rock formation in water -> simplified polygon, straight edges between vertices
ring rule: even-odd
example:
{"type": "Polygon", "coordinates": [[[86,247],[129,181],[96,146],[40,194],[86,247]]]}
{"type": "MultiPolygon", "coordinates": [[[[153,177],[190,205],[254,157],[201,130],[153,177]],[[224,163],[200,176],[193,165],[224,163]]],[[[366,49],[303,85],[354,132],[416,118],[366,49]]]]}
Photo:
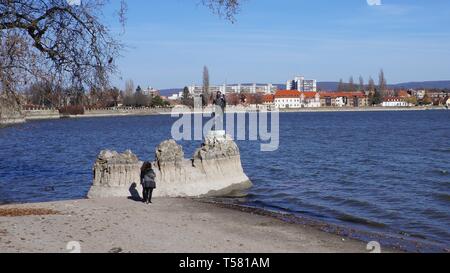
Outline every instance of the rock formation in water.
{"type": "MultiPolygon", "coordinates": [[[[233,140],[228,136],[209,135],[205,140],[202,146],[194,154],[193,159],[185,159],[182,147],[173,140],[163,141],[156,149],[156,160],[150,163],[156,175],[157,188],[154,192],[154,197],[198,197],[231,195],[253,186],[244,172],[241,164],[239,148],[233,140]]],[[[90,198],[113,196],[117,197],[136,196],[136,191],[141,194],[141,187],[139,181],[142,163],[130,151],[126,156],[111,152],[102,152],[94,166],[94,184],[89,193],[90,198]],[[124,161],[124,157],[133,159],[124,161]],[[113,154],[105,158],[105,154],[113,154]]]]}
{"type": "Polygon", "coordinates": [[[130,196],[131,192],[134,197],[139,190],[140,192],[140,174],[142,165],[137,156],[130,151],[120,154],[116,152],[107,150],[100,153],[94,165],[93,172],[93,184],[88,194],[89,198],[115,197],[130,196]]]}

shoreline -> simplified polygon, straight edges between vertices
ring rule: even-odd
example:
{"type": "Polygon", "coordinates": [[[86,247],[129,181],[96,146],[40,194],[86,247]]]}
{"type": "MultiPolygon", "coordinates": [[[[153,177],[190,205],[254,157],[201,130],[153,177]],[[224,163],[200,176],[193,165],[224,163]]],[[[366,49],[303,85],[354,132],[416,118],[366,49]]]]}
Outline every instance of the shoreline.
{"type": "Polygon", "coordinates": [[[285,212],[240,204],[212,200],[215,198],[210,198],[211,200],[206,199],[198,200],[201,202],[210,203],[217,206],[249,213],[266,216],[281,220],[281,221],[298,225],[303,225],[331,234],[366,243],[373,241],[378,242],[387,249],[394,252],[417,253],[450,253],[450,249],[440,244],[427,241],[419,237],[410,236],[390,233],[386,233],[379,231],[370,231],[366,229],[354,227],[349,223],[338,224],[334,222],[330,221],[319,220],[310,216],[295,214],[291,212],[285,212]]]}
{"type": "MultiPolygon", "coordinates": [[[[3,128],[32,121],[58,120],[61,119],[74,119],[97,118],[120,117],[134,117],[157,116],[177,115],[186,114],[202,114],[211,115],[212,112],[208,111],[200,112],[171,112],[172,109],[163,109],[159,111],[155,111],[155,109],[150,109],[146,110],[132,111],[123,110],[100,111],[97,113],[89,113],[81,115],[61,115],[58,113],[49,113],[49,110],[43,110],[41,114],[38,109],[35,111],[23,110],[27,112],[21,120],[11,119],[0,120],[0,128],[3,128]]],[[[279,113],[325,113],[340,112],[344,113],[357,112],[397,112],[420,111],[427,111],[450,110],[444,107],[372,107],[350,108],[322,107],[320,108],[283,109],[279,109],[279,113]]],[[[238,113],[252,113],[261,111],[256,108],[244,109],[240,109],[229,110],[225,112],[232,114],[238,113]]]]}
{"type": "MultiPolygon", "coordinates": [[[[137,117],[148,116],[168,115],[193,114],[211,114],[211,111],[199,112],[171,112],[172,109],[163,109],[159,110],[151,109],[146,110],[129,111],[125,110],[114,110],[100,111],[97,113],[93,112],[81,115],[67,115],[67,116],[56,114],[49,114],[48,111],[44,111],[45,113],[40,114],[39,111],[35,111],[31,114],[25,114],[25,118],[21,123],[28,121],[45,120],[68,119],[95,118],[114,117],[126,117],[133,116],[137,117]]],[[[342,112],[387,112],[426,111],[449,110],[444,107],[372,107],[348,108],[326,107],[319,108],[310,108],[288,109],[279,109],[279,113],[319,113],[342,112]]],[[[234,114],[235,113],[250,113],[260,111],[256,108],[243,108],[241,109],[235,109],[226,111],[226,113],[234,114]]],[[[7,125],[14,125],[14,122],[7,125]]]]}
{"type": "MultiPolygon", "coordinates": [[[[344,234],[334,234],[323,231],[314,226],[284,221],[272,214],[233,208],[196,199],[166,198],[157,198],[151,206],[125,198],[109,198],[105,199],[89,199],[28,204],[0,205],[0,212],[5,209],[54,211],[58,214],[10,217],[0,217],[0,252],[65,253],[69,252],[66,248],[67,243],[74,241],[79,242],[84,253],[108,252],[114,249],[121,249],[121,252],[139,253],[143,252],[184,253],[194,252],[205,253],[337,253],[345,252],[354,253],[368,253],[367,243],[349,238],[344,234]]],[[[386,248],[386,252],[400,252],[400,249],[386,248]]]]}

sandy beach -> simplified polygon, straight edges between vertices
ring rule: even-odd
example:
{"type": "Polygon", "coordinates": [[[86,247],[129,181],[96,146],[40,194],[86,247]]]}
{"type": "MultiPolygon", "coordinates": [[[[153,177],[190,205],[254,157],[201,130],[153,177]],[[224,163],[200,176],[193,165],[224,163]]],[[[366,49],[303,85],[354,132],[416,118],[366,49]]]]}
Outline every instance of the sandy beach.
{"type": "Polygon", "coordinates": [[[210,253],[240,253],[305,252],[332,253],[337,252],[368,253],[365,243],[323,232],[311,227],[295,224],[287,223],[269,216],[264,216],[227,208],[190,199],[155,199],[153,204],[149,205],[123,198],[111,198],[109,199],[65,201],[59,202],[0,206],[0,234],[0,252],[13,253],[19,252],[44,253],[68,253],[67,246],[68,242],[75,241],[79,242],[83,253],[121,252],[126,253],[158,252],[167,253],[181,252],[210,253]],[[36,208],[48,215],[15,216],[19,212],[29,211],[36,208]]]}

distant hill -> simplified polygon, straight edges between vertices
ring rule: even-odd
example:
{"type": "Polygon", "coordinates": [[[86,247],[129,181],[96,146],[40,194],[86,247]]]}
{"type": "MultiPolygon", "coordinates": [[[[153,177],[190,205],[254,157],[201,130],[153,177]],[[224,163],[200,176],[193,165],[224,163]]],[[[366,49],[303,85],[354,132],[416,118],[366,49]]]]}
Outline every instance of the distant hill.
{"type": "MultiPolygon", "coordinates": [[[[394,84],[389,85],[390,88],[419,89],[434,89],[432,88],[441,89],[450,89],[450,81],[425,81],[423,82],[410,82],[394,84]]],[[[336,91],[338,88],[339,82],[317,82],[317,86],[319,90],[328,91],[336,91]]],[[[162,96],[170,96],[178,93],[182,91],[182,88],[174,88],[170,89],[166,89],[160,90],[162,96]]],[[[281,90],[286,88],[286,84],[273,84],[281,90]]],[[[244,85],[252,85],[250,84],[241,84],[244,85]]],[[[233,83],[229,85],[234,85],[233,83]]]]}
{"type": "MultiPolygon", "coordinates": [[[[415,89],[434,89],[432,88],[441,89],[446,89],[444,88],[450,89],[450,81],[426,81],[422,82],[412,82],[393,84],[389,85],[390,88],[394,88],[415,89]]],[[[321,91],[322,90],[334,91],[338,89],[339,82],[318,82],[318,87],[321,91]]]]}
{"type": "Polygon", "coordinates": [[[317,84],[317,88],[320,90],[327,91],[334,91],[338,89],[339,82],[318,82],[317,84]]]}
{"type": "Polygon", "coordinates": [[[165,96],[168,97],[183,91],[183,89],[181,88],[174,88],[170,89],[165,89],[159,90],[161,95],[161,96],[165,96]]]}
{"type": "Polygon", "coordinates": [[[450,81],[426,81],[422,82],[411,82],[396,84],[392,86],[399,88],[412,89],[434,89],[432,88],[441,89],[450,89],[450,81]]]}

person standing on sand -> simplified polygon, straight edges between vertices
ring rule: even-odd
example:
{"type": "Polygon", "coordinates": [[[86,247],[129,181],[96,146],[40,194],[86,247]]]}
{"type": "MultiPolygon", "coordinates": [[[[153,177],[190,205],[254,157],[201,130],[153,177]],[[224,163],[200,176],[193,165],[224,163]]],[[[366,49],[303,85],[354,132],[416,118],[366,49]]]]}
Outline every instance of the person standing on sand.
{"type": "Polygon", "coordinates": [[[145,167],[142,172],[141,177],[141,182],[143,189],[143,202],[147,204],[152,203],[152,195],[153,191],[156,187],[155,177],[156,177],[155,173],[152,168],[151,164],[146,164],[145,167]]]}

